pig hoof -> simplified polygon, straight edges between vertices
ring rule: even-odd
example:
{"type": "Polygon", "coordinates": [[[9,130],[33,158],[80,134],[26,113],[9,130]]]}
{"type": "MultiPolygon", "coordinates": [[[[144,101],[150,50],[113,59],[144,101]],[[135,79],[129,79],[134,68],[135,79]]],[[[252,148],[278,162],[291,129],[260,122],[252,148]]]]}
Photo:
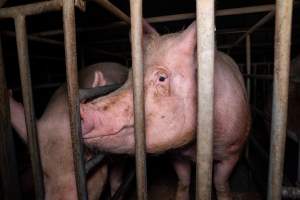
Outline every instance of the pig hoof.
{"type": "Polygon", "coordinates": [[[229,192],[218,192],[217,195],[217,199],[220,200],[232,200],[233,199],[231,193],[229,192]]]}
{"type": "Polygon", "coordinates": [[[176,196],[175,200],[189,200],[189,185],[184,185],[179,183],[177,187],[176,196]]]}

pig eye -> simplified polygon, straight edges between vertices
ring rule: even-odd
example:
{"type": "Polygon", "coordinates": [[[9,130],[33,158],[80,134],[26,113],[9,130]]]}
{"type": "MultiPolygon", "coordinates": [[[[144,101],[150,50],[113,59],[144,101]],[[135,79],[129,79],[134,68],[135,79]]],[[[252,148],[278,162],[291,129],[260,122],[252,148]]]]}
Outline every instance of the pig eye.
{"type": "Polygon", "coordinates": [[[160,82],[164,82],[166,78],[167,77],[161,76],[160,75],[159,80],[160,82]]]}

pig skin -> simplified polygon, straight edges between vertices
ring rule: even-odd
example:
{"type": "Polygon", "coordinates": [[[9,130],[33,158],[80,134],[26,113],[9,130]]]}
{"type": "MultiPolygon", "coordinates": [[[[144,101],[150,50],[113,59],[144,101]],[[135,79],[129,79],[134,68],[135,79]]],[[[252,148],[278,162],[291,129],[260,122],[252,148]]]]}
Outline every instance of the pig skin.
{"type": "MultiPolygon", "coordinates": [[[[196,49],[196,26],[195,22],[182,32],[169,34],[160,36],[152,27],[152,32],[143,35],[145,106],[146,130],[146,150],[150,153],[159,153],[178,148],[188,145],[178,156],[185,154],[193,160],[195,156],[195,149],[193,145],[189,145],[195,139],[196,125],[196,72],[197,68],[196,49]]],[[[250,127],[250,111],[243,79],[236,63],[226,54],[216,51],[215,55],[214,86],[214,140],[213,144],[214,150],[214,185],[216,189],[218,199],[231,199],[228,179],[238,159],[248,135],[250,127]]],[[[83,135],[86,145],[106,152],[134,154],[134,131],[132,76],[129,76],[127,82],[118,90],[104,97],[98,98],[90,102],[81,104],[82,125],[84,130],[83,135]]],[[[179,177],[179,186],[176,199],[188,199],[189,168],[186,163],[176,161],[175,168],[179,177]]]]}

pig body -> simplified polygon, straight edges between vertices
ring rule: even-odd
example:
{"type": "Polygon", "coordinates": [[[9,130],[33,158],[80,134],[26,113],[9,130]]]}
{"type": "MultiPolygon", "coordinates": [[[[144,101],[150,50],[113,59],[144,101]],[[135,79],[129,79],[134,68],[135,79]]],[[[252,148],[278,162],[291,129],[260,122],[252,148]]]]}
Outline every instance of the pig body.
{"type": "MultiPolygon", "coordinates": [[[[69,117],[67,102],[66,86],[65,84],[58,88],[49,102],[47,107],[42,116],[37,122],[37,126],[39,142],[41,153],[42,167],[44,175],[45,191],[46,199],[50,200],[55,199],[72,200],[77,199],[76,184],[74,173],[72,149],[70,130],[69,117]]],[[[122,83],[127,79],[128,69],[121,65],[116,63],[99,63],[86,68],[85,68],[79,72],[79,88],[88,88],[116,83],[122,83]]],[[[107,177],[107,165],[100,166],[88,177],[87,187],[89,195],[89,199],[99,199],[105,182],[107,177]]],[[[22,105],[18,103],[12,97],[10,98],[11,120],[13,126],[22,138],[26,141],[27,137],[24,114],[24,110],[22,105]]]]}
{"type": "MultiPolygon", "coordinates": [[[[196,54],[196,31],[195,22],[182,32],[164,35],[160,36],[157,32],[153,31],[149,34],[144,34],[143,40],[144,60],[145,115],[146,121],[146,150],[150,153],[158,153],[182,147],[191,143],[195,139],[196,125],[196,71],[197,67],[196,54]]],[[[250,112],[243,80],[237,65],[231,58],[223,53],[216,51],[215,60],[214,95],[214,183],[219,199],[230,199],[230,192],[228,184],[228,179],[238,159],[244,143],[249,132],[250,122],[250,112]]],[[[81,114],[84,140],[89,146],[104,151],[116,153],[134,153],[134,130],[132,78],[131,75],[123,87],[107,96],[99,98],[85,104],[81,104],[81,114]]],[[[179,178],[179,185],[177,193],[177,199],[188,199],[189,173],[189,164],[177,160],[174,165],[179,178]]],[[[180,150],[181,155],[195,158],[195,152],[192,144],[180,150]]]]}

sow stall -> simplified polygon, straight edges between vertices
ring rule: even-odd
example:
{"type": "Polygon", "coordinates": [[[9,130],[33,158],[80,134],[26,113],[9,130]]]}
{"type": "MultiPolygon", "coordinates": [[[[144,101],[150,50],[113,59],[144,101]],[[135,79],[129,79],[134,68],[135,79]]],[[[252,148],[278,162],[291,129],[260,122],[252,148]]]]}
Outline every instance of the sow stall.
{"type": "Polygon", "coordinates": [[[291,40],[292,24],[292,12],[297,18],[298,2],[290,0],[265,1],[248,5],[238,0],[232,2],[207,0],[201,0],[184,2],[176,1],[171,7],[170,2],[132,0],[124,1],[93,0],[89,2],[78,0],[27,1],[23,2],[5,0],[0,2],[4,7],[0,9],[1,26],[0,55],[0,99],[1,113],[0,117],[1,169],[1,193],[3,199],[22,199],[17,171],[16,156],[19,152],[16,147],[10,122],[7,82],[14,91],[20,91],[15,80],[17,69],[12,70],[10,64],[19,66],[22,96],[25,112],[30,156],[34,182],[35,199],[44,199],[44,186],[37,134],[35,110],[33,100],[33,91],[52,89],[61,83],[63,71],[62,66],[65,61],[74,163],[75,167],[78,199],[88,199],[86,184],[86,172],[101,161],[103,156],[99,155],[87,163],[84,163],[79,110],[80,90],[78,86],[78,66],[83,67],[88,63],[104,60],[111,60],[124,63],[128,66],[132,66],[133,74],[135,130],[136,151],[135,155],[136,171],[136,189],[137,199],[147,199],[147,169],[145,147],[145,128],[142,41],[142,27],[145,19],[148,23],[158,24],[159,30],[169,32],[163,24],[169,24],[172,30],[178,30],[192,20],[197,19],[197,42],[198,72],[198,108],[197,115],[199,119],[197,129],[197,154],[195,199],[211,199],[212,186],[213,96],[213,72],[215,47],[225,51],[240,63],[240,67],[244,74],[255,120],[260,111],[255,106],[262,100],[257,97],[268,92],[271,88],[259,83],[259,79],[273,79],[273,98],[271,130],[270,155],[267,154],[254,137],[250,137],[245,156],[251,169],[251,145],[260,151],[269,161],[267,199],[278,199],[288,197],[299,198],[300,194],[298,187],[283,187],[283,168],[286,134],[298,143],[298,136],[286,128],[289,73],[291,46],[293,55],[297,54],[299,28],[294,21],[294,36],[291,40]],[[48,82],[39,83],[31,78],[31,73],[49,73],[48,82]],[[44,44],[48,49],[45,55],[30,55],[30,43],[34,43],[32,52],[37,53],[44,44]],[[59,73],[53,73],[54,69],[42,69],[46,59],[51,64],[60,66],[59,73]],[[268,74],[258,74],[260,60],[268,74]],[[154,8],[160,4],[162,8],[171,8],[161,13],[168,13],[163,15],[154,8]],[[16,63],[12,45],[15,38],[18,62],[16,63]],[[235,19],[240,27],[227,28],[235,19]],[[126,37],[131,26],[131,45],[126,37]],[[143,14],[143,5],[147,15],[143,14]],[[53,53],[53,46],[58,51],[53,53]],[[10,72],[5,77],[5,70],[10,72]],[[29,63],[34,63],[34,69],[29,63]],[[253,44],[256,37],[258,42],[253,44]],[[221,28],[217,27],[221,21],[221,28]],[[270,22],[275,19],[275,24],[270,22]],[[272,39],[275,32],[274,42],[272,39]]]}

